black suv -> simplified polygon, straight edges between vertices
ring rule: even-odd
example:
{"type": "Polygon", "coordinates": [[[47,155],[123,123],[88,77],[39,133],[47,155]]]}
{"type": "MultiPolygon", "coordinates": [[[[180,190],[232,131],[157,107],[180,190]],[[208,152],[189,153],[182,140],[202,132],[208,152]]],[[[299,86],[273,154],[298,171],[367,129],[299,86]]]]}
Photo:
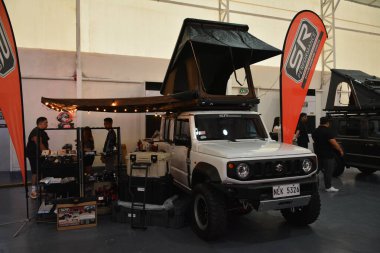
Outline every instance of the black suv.
{"type": "Polygon", "coordinates": [[[347,115],[328,114],[332,120],[332,128],[336,131],[337,141],[344,149],[345,154],[342,160],[337,157],[337,166],[334,175],[338,176],[343,173],[345,167],[357,167],[361,172],[369,174],[375,172],[376,170],[380,170],[380,114],[373,113],[375,114],[345,114],[347,115]]]}
{"type": "Polygon", "coordinates": [[[336,156],[337,166],[333,176],[340,176],[344,171],[345,167],[357,167],[362,173],[371,174],[380,169],[380,79],[357,70],[345,70],[331,69],[332,73],[328,97],[326,106],[327,116],[331,119],[332,127],[336,131],[337,141],[344,150],[345,154],[343,158],[336,156]],[[346,93],[346,105],[339,105],[342,99],[342,93],[346,93]],[[346,84],[346,88],[341,86],[346,84]]]}

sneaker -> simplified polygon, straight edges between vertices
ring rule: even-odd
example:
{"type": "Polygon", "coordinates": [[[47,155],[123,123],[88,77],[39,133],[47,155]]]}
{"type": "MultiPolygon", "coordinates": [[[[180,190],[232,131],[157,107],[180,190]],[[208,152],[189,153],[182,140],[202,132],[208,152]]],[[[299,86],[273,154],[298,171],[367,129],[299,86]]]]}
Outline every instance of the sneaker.
{"type": "Polygon", "coordinates": [[[32,191],[29,195],[31,199],[36,199],[38,195],[36,191],[32,191]]]}
{"type": "Polygon", "coordinates": [[[327,192],[337,192],[340,190],[333,187],[331,187],[324,190],[327,192]]]}

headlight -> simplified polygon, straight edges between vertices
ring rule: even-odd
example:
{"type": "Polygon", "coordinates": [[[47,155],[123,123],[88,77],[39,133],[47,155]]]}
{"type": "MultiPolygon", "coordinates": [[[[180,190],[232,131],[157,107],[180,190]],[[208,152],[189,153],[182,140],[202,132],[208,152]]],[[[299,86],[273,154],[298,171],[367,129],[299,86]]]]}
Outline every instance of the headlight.
{"type": "Polygon", "coordinates": [[[247,179],[249,177],[250,173],[250,169],[248,165],[249,164],[244,163],[240,163],[237,167],[236,169],[236,173],[239,178],[243,180],[247,179]]]}
{"type": "Polygon", "coordinates": [[[304,159],[302,162],[302,168],[305,173],[309,173],[312,170],[313,166],[312,161],[309,159],[304,159]]]}

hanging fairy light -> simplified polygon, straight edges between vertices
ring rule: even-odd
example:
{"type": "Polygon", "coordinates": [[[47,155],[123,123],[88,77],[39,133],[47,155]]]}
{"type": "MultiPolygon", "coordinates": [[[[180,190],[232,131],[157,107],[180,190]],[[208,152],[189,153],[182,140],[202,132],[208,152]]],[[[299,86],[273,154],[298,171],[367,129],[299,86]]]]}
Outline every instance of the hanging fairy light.
{"type": "Polygon", "coordinates": [[[97,106],[96,110],[99,111],[99,108],[97,106]]]}
{"type": "Polygon", "coordinates": [[[106,112],[106,109],[103,109],[104,112],[106,112]]]}
{"type": "Polygon", "coordinates": [[[45,102],[45,105],[49,105],[49,103],[47,102],[45,102]]]}
{"type": "Polygon", "coordinates": [[[134,112],[137,112],[139,110],[135,109],[134,112]]]}
{"type": "Polygon", "coordinates": [[[127,108],[125,108],[124,110],[126,113],[127,109],[127,108]]]}

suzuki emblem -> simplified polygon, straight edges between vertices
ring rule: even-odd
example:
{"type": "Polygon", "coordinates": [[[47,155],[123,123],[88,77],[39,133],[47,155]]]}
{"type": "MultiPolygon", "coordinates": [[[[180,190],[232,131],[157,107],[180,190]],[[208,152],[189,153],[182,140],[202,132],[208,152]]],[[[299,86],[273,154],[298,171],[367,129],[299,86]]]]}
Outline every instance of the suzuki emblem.
{"type": "Polygon", "coordinates": [[[280,163],[275,166],[275,170],[278,172],[282,172],[283,170],[283,165],[280,163]]]}

